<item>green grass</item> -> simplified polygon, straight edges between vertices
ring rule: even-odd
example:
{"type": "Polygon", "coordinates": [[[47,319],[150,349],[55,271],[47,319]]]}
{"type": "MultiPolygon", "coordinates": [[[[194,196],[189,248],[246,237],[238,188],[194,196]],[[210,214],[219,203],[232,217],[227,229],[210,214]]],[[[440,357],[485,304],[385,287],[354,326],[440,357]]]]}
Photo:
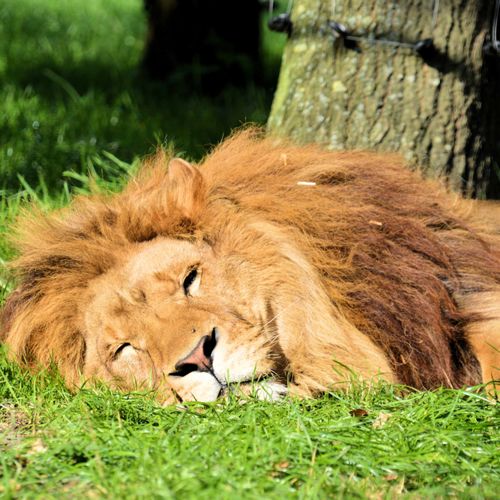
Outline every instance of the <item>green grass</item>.
{"type": "MultiPolygon", "coordinates": [[[[48,374],[30,375],[8,361],[5,352],[0,349],[0,498],[328,498],[458,497],[463,498],[497,498],[500,485],[500,418],[498,407],[478,392],[445,390],[410,394],[390,385],[370,390],[357,386],[345,394],[332,394],[313,401],[284,400],[280,405],[250,400],[245,404],[234,399],[213,404],[193,404],[185,408],[160,408],[149,394],[115,394],[104,388],[70,394],[56,376],[48,374]]],[[[4,0],[0,5],[0,205],[0,301],[13,285],[5,264],[15,255],[7,240],[10,224],[22,206],[33,200],[48,210],[66,205],[75,193],[88,191],[91,181],[108,190],[118,190],[138,164],[137,158],[168,141],[189,157],[198,158],[233,127],[247,120],[265,122],[273,89],[251,85],[244,89],[229,89],[211,98],[168,84],[149,83],[137,72],[145,30],[140,0],[4,0]]],[[[284,36],[265,34],[266,64],[271,75],[275,69],[284,36]]]]}
{"type": "Polygon", "coordinates": [[[105,390],[80,392],[76,396],[69,394],[58,380],[47,375],[31,376],[4,362],[0,366],[0,425],[7,426],[0,449],[0,484],[5,494],[27,498],[75,497],[89,495],[96,497],[213,498],[278,498],[287,497],[326,498],[393,497],[401,493],[409,497],[460,497],[495,498],[500,484],[498,473],[500,465],[498,428],[500,424],[498,408],[482,396],[473,392],[448,390],[402,395],[398,389],[388,386],[372,391],[358,388],[347,394],[329,395],[317,400],[284,402],[280,404],[251,401],[246,404],[233,400],[212,404],[191,404],[185,409],[159,407],[148,394],[119,395],[105,390]]]}

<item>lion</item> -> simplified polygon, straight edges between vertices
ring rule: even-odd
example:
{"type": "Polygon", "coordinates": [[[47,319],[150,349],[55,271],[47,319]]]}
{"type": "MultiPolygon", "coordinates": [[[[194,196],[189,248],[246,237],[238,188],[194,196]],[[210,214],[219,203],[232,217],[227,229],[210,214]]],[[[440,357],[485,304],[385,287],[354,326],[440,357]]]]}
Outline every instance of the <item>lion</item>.
{"type": "Polygon", "coordinates": [[[32,210],[21,217],[14,234],[19,256],[13,264],[17,285],[3,307],[0,338],[14,359],[33,370],[56,365],[70,390],[90,381],[101,381],[119,390],[153,389],[164,404],[188,401],[213,401],[237,388],[250,388],[260,398],[275,400],[289,394],[309,398],[328,391],[344,390],[356,381],[396,383],[424,390],[442,386],[456,388],[490,382],[500,377],[500,231],[475,212],[474,204],[449,193],[438,182],[425,179],[405,167],[399,155],[357,151],[332,152],[315,145],[299,146],[249,129],[238,132],[219,145],[199,166],[161,152],[149,158],[121,193],[84,195],[62,210],[48,214],[32,210]]]}

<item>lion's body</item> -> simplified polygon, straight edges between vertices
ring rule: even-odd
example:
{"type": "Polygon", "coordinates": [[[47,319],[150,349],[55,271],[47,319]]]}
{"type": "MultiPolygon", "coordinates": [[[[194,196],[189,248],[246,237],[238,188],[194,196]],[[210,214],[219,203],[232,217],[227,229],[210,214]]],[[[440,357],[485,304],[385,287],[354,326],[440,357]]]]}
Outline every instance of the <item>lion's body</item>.
{"type": "MultiPolygon", "coordinates": [[[[169,331],[178,330],[195,310],[210,311],[210,319],[193,320],[193,327],[211,325],[230,310],[233,320],[220,320],[224,331],[239,318],[251,325],[230,340],[237,346],[259,342],[268,349],[261,372],[291,379],[298,393],[312,394],[346,381],[345,365],[366,379],[377,376],[419,388],[457,387],[498,378],[500,333],[500,236],[471,203],[446,194],[440,186],[404,169],[398,156],[358,152],[329,152],[314,146],[299,147],[258,137],[248,130],[221,144],[200,167],[201,175],[181,166],[176,174],[167,174],[165,158],[160,155],[119,195],[79,199],[75,206],[49,218],[39,214],[25,219],[19,240],[21,255],[17,263],[20,284],[6,305],[1,335],[19,361],[45,366],[54,358],[70,385],[80,376],[106,378],[105,373],[90,369],[100,355],[90,345],[100,328],[118,330],[118,326],[104,326],[109,318],[109,300],[95,298],[108,286],[110,297],[130,285],[131,268],[149,277],[148,264],[154,254],[155,277],[165,266],[173,270],[174,262],[161,257],[165,252],[189,254],[191,250],[177,250],[177,239],[193,245],[193,259],[212,259],[197,297],[188,298],[188,306],[174,292],[161,311],[170,318],[169,331]],[[88,312],[95,305],[107,319],[90,336],[88,312]],[[164,250],[146,250],[150,245],[164,250]]],[[[141,321],[141,328],[149,328],[145,310],[161,318],[158,292],[138,277],[132,288],[147,297],[142,307],[136,299],[125,300],[128,322],[141,321]]],[[[148,350],[155,373],[173,370],[159,367],[160,363],[148,350]]],[[[219,351],[233,352],[221,339],[219,351]]],[[[192,349],[181,345],[178,357],[192,349]]],[[[164,322],[150,329],[161,332],[164,322]]]]}

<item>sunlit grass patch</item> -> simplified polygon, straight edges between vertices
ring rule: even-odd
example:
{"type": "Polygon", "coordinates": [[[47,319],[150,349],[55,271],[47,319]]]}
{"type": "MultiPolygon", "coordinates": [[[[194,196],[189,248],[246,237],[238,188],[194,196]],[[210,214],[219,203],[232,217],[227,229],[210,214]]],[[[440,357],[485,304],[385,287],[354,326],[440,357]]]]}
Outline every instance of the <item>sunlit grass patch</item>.
{"type": "Polygon", "coordinates": [[[105,388],[85,389],[74,396],[62,387],[61,381],[48,374],[30,378],[18,369],[2,362],[9,384],[3,384],[0,397],[20,410],[31,424],[31,432],[2,454],[3,483],[7,489],[13,485],[27,497],[34,496],[40,491],[50,494],[68,494],[67,485],[73,484],[77,492],[89,488],[96,497],[112,496],[211,497],[229,498],[238,493],[250,498],[293,496],[380,496],[403,493],[419,496],[476,495],[493,498],[498,484],[498,409],[480,393],[465,391],[408,392],[387,384],[375,390],[360,386],[346,393],[331,394],[315,400],[287,399],[278,404],[232,398],[211,404],[192,403],[178,407],[160,407],[151,394],[117,394],[105,388]]]}

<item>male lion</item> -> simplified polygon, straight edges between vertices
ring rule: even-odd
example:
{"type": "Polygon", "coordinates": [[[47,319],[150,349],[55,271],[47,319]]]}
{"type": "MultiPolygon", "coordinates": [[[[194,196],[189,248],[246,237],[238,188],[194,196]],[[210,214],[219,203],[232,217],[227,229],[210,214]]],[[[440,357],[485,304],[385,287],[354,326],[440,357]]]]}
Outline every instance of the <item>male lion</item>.
{"type": "Polygon", "coordinates": [[[472,204],[445,193],[439,186],[405,169],[397,156],[367,152],[328,152],[316,146],[299,147],[246,130],[221,143],[199,168],[175,157],[168,163],[161,153],[149,161],[121,194],[82,197],[58,213],[25,215],[16,230],[20,256],[15,263],[18,285],[5,304],[0,337],[18,361],[35,369],[55,362],[69,387],[75,388],[85,380],[102,380],[118,388],[153,387],[165,403],[190,400],[213,401],[236,384],[243,388],[255,384],[258,395],[273,399],[288,391],[304,397],[344,386],[354,377],[370,381],[378,378],[423,389],[476,384],[498,378],[500,363],[500,235],[476,216],[472,204]]]}

